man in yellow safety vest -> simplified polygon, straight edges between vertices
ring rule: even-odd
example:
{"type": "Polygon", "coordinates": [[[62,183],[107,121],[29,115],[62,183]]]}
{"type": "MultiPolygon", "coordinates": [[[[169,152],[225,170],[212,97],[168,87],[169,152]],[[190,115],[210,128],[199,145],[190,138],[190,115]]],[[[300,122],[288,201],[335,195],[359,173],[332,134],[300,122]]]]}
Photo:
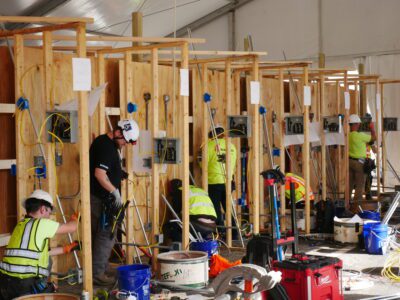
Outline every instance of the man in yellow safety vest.
{"type": "Polygon", "coordinates": [[[0,299],[7,300],[23,295],[38,293],[48,292],[47,278],[51,268],[49,260],[49,255],[58,255],[68,253],[74,250],[80,249],[80,245],[76,242],[70,244],[63,247],[58,247],[49,249],[49,239],[54,237],[57,234],[63,234],[75,232],[77,228],[78,217],[77,213],[71,216],[71,220],[64,225],[50,219],[50,215],[53,209],[53,199],[48,193],[42,190],[36,190],[22,203],[27,213],[24,219],[17,224],[12,234],[4,253],[3,259],[0,263],[0,299]]]}
{"type": "MultiPolygon", "coordinates": [[[[208,189],[209,195],[214,205],[217,216],[217,225],[224,225],[224,220],[222,214],[221,205],[224,210],[226,210],[226,190],[225,186],[226,182],[226,141],[224,138],[224,127],[217,125],[215,129],[217,137],[215,139],[211,130],[209,136],[210,139],[207,145],[208,153],[208,189]]],[[[232,177],[229,179],[232,181],[237,159],[237,151],[235,146],[231,143],[230,148],[230,165],[232,177]]],[[[236,236],[236,231],[234,230],[232,235],[236,236]]],[[[232,218],[232,225],[234,226],[234,221],[232,218]]]]}
{"type": "MultiPolygon", "coordinates": [[[[190,221],[196,231],[201,234],[204,239],[211,233],[216,231],[216,221],[217,215],[212,202],[206,191],[196,186],[190,185],[189,188],[189,215],[190,221]]],[[[172,200],[172,206],[177,214],[181,213],[182,205],[182,181],[179,179],[173,179],[170,183],[171,186],[170,193],[172,200]]],[[[180,230],[176,231],[176,226],[169,226],[170,235],[173,240],[180,240],[180,230]],[[173,227],[173,230],[170,229],[173,227]]]]}

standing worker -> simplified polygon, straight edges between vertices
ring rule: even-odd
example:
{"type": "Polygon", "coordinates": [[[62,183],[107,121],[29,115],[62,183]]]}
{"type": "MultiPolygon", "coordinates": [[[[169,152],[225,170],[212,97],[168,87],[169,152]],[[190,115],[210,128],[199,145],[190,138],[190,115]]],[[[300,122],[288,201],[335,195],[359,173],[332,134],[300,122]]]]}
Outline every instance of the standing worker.
{"type": "Polygon", "coordinates": [[[53,238],[56,234],[64,234],[76,232],[77,228],[78,214],[76,213],[71,216],[71,220],[64,225],[50,219],[50,215],[53,210],[53,199],[48,193],[42,190],[35,190],[23,203],[26,213],[25,218],[17,224],[12,234],[4,253],[3,259],[0,263],[0,299],[7,300],[24,295],[49,292],[54,292],[54,286],[48,285],[47,281],[51,270],[50,255],[58,255],[68,253],[74,250],[79,250],[80,246],[78,242],[72,243],[63,247],[57,247],[49,250],[49,239],[53,238]]]}
{"type": "Polygon", "coordinates": [[[365,175],[364,168],[365,160],[367,155],[366,152],[367,144],[376,141],[376,135],[373,123],[371,121],[369,126],[371,134],[367,134],[359,131],[361,124],[361,120],[358,115],[352,114],[349,118],[350,131],[349,136],[349,178],[350,194],[354,188],[355,189],[353,205],[353,210],[357,210],[358,205],[361,203],[364,191],[365,181],[366,177],[365,175]]]}
{"type": "MultiPolygon", "coordinates": [[[[225,169],[226,165],[226,142],[224,138],[224,128],[218,124],[215,128],[216,134],[216,140],[213,136],[213,132],[209,131],[209,137],[210,139],[207,146],[208,148],[208,192],[214,206],[217,216],[217,225],[224,225],[224,221],[221,210],[221,204],[225,212],[226,210],[226,187],[225,189],[227,169],[225,169]]],[[[237,152],[236,147],[232,144],[230,144],[230,164],[232,177],[230,179],[233,186],[233,174],[236,166],[237,152]]],[[[232,230],[233,238],[237,235],[237,230],[232,230]]],[[[236,224],[235,223],[232,216],[232,225],[236,224]]]]}
{"type": "Polygon", "coordinates": [[[93,274],[93,282],[98,285],[109,285],[115,282],[113,278],[106,275],[106,271],[108,267],[108,260],[115,242],[116,231],[112,223],[122,209],[123,205],[120,192],[121,181],[126,178],[126,174],[122,169],[120,149],[127,144],[135,145],[139,135],[139,128],[135,120],[120,120],[116,129],[111,132],[98,136],[93,142],[90,148],[90,167],[91,199],[92,254],[93,274]]]}

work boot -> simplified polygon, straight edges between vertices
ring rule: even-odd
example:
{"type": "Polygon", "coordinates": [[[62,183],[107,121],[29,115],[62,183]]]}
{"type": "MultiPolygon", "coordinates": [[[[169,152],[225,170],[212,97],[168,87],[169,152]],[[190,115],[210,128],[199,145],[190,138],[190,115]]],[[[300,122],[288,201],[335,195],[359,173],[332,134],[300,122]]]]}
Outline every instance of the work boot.
{"type": "Polygon", "coordinates": [[[103,273],[104,274],[100,274],[93,276],[93,282],[95,285],[102,286],[107,286],[111,285],[115,283],[115,279],[112,277],[110,277],[103,273]]]}

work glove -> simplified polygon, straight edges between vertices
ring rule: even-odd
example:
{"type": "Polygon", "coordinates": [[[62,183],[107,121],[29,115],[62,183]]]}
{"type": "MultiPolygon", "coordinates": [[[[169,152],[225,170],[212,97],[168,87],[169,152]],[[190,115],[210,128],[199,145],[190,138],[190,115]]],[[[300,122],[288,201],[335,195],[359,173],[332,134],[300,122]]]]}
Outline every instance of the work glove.
{"type": "Polygon", "coordinates": [[[122,206],[122,200],[119,189],[115,189],[114,191],[110,193],[110,197],[109,197],[110,199],[113,203],[114,204],[119,207],[120,206],[122,206]]]}
{"type": "Polygon", "coordinates": [[[129,174],[125,171],[123,169],[121,172],[121,180],[125,180],[128,179],[129,174]]]}
{"type": "Polygon", "coordinates": [[[81,246],[79,242],[78,241],[74,241],[73,243],[66,245],[63,247],[63,252],[64,254],[69,253],[73,251],[77,251],[81,250],[81,246]]]}
{"type": "Polygon", "coordinates": [[[79,211],[75,211],[77,212],[73,212],[75,213],[71,215],[70,220],[70,221],[74,221],[79,222],[80,216],[80,215],[79,211]]]}

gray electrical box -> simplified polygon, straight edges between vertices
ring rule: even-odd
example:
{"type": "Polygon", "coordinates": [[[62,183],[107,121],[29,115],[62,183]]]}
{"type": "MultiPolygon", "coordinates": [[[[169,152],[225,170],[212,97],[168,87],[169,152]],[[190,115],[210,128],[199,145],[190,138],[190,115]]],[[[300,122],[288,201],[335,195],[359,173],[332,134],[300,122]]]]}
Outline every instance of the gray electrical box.
{"type": "Polygon", "coordinates": [[[383,127],[384,131],[398,131],[398,118],[389,117],[385,117],[384,119],[383,117],[383,127]]]}
{"type": "Polygon", "coordinates": [[[47,139],[49,142],[57,141],[57,139],[47,132],[50,132],[56,136],[64,143],[76,143],[78,139],[78,115],[77,111],[47,111],[46,114],[46,118],[50,116],[50,117],[47,121],[46,125],[47,139]]]}
{"type": "Polygon", "coordinates": [[[336,133],[341,132],[341,130],[343,122],[341,117],[339,116],[329,116],[323,118],[323,127],[325,132],[331,132],[336,133]]]}
{"type": "Polygon", "coordinates": [[[227,116],[228,132],[228,136],[232,138],[246,138],[251,137],[251,120],[250,116],[242,115],[234,115],[230,116],[227,116]]]}
{"type": "Polygon", "coordinates": [[[163,164],[177,164],[181,162],[180,139],[172,138],[154,138],[154,163],[163,164]]]}
{"type": "Polygon", "coordinates": [[[304,121],[303,116],[288,116],[286,117],[285,118],[285,133],[286,135],[290,135],[303,134],[304,132],[304,121]]]}

